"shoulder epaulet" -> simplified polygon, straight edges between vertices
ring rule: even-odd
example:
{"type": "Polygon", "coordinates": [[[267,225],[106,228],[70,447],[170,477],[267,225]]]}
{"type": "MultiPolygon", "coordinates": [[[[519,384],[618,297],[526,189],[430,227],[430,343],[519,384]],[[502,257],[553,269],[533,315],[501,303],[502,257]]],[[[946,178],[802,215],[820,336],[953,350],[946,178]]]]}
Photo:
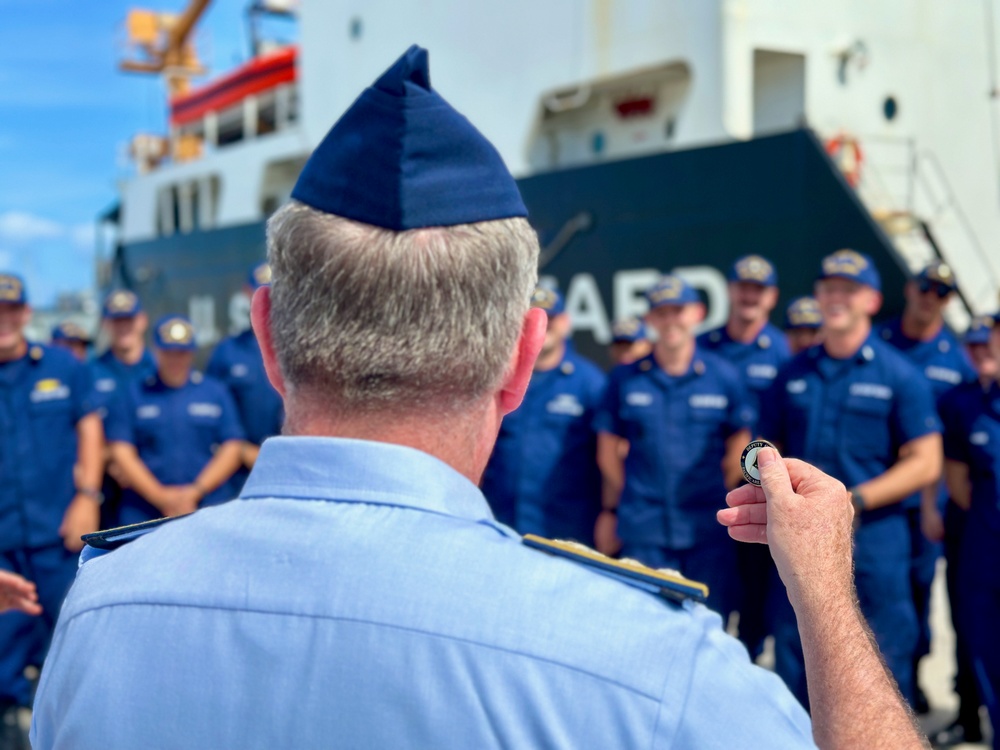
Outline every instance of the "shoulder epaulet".
{"type": "Polygon", "coordinates": [[[677,602],[688,600],[703,602],[708,598],[709,590],[705,584],[686,578],[676,571],[661,570],[650,568],[634,560],[622,559],[613,559],[577,542],[545,539],[532,534],[526,534],[521,541],[527,546],[557,556],[562,557],[620,578],[631,584],[642,584],[642,588],[655,587],[661,595],[677,602]]]}
{"type": "Polygon", "coordinates": [[[81,537],[87,546],[98,550],[107,551],[114,550],[130,542],[155,530],[166,523],[185,517],[185,515],[157,519],[95,532],[81,537]]]}

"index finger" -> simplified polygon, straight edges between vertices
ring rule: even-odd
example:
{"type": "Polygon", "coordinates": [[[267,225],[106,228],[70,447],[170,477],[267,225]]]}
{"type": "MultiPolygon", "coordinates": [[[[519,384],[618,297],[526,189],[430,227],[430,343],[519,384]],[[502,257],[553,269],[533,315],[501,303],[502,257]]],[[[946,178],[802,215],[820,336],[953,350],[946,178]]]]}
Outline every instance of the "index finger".
{"type": "Polygon", "coordinates": [[[767,500],[761,487],[750,484],[745,484],[729,492],[726,497],[726,502],[728,506],[733,507],[750,504],[759,503],[763,503],[767,500]]]}

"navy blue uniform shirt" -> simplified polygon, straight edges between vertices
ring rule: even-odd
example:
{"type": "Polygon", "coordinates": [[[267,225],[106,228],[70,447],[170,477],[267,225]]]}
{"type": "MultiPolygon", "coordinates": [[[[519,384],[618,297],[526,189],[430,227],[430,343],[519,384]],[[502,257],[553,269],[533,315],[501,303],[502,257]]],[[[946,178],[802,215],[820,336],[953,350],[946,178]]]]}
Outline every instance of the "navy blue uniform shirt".
{"type": "Polygon", "coordinates": [[[605,376],[599,368],[568,346],[562,362],[555,368],[533,374],[521,406],[503,419],[496,445],[482,480],[482,489],[497,519],[521,532],[592,543],[594,525],[600,509],[601,478],[596,462],[596,434],[593,427],[594,414],[603,394],[605,376]]]}
{"type": "Polygon", "coordinates": [[[944,429],[944,450],[946,458],[968,464],[972,496],[969,524],[986,524],[996,531],[1000,531],[1000,386],[994,380],[986,390],[977,382],[964,384],[946,394],[940,405],[944,429]]]}
{"type": "MultiPolygon", "coordinates": [[[[217,447],[228,440],[243,439],[243,433],[230,394],[220,382],[193,371],[188,383],[178,388],[167,387],[156,374],[139,383],[132,383],[127,392],[112,404],[105,426],[107,441],[129,443],[135,446],[139,457],[159,482],[165,485],[190,485],[212,458],[217,447]]],[[[160,517],[161,512],[131,489],[123,493],[120,524],[134,523],[160,517]]],[[[229,500],[228,483],[224,484],[201,499],[202,507],[229,500]]]]}
{"type": "Polygon", "coordinates": [[[94,397],[89,370],[67,351],[59,348],[30,344],[26,356],[0,365],[0,529],[0,551],[44,546],[61,542],[58,532],[65,512],[75,493],[73,468],[77,460],[78,443],[76,425],[82,417],[95,410],[94,397]]]}
{"type": "Polygon", "coordinates": [[[661,369],[652,354],[634,363],[618,367],[610,374],[604,402],[594,422],[598,430],[625,438],[631,446],[625,461],[625,482],[618,513],[618,535],[628,545],[654,545],[684,550],[713,535],[719,529],[714,512],[723,507],[726,490],[721,464],[726,448],[726,440],[741,429],[749,429],[756,416],[737,371],[718,355],[698,349],[687,372],[674,378],[661,369]]]}
{"type": "MultiPolygon", "coordinates": [[[[897,350],[872,333],[853,356],[842,360],[829,357],[822,345],[812,347],[796,356],[781,372],[764,399],[759,430],[762,437],[781,444],[785,455],[806,460],[851,487],[881,475],[897,461],[899,447],[910,441],[941,429],[930,387],[913,365],[897,350]]],[[[864,513],[866,518],[898,511],[900,506],[896,504],[864,513]]]]}
{"type": "Polygon", "coordinates": [[[206,370],[206,374],[222,382],[228,388],[236,407],[246,440],[260,446],[266,438],[280,434],[284,417],[282,400],[267,378],[258,341],[251,328],[243,332],[220,342],[209,361],[206,370]]]}
{"type": "Polygon", "coordinates": [[[701,350],[713,351],[723,357],[741,373],[749,396],[759,398],[771,385],[783,365],[792,358],[785,334],[768,321],[752,342],[748,343],[739,342],[732,339],[724,326],[701,334],[696,341],[701,350]]]}
{"type": "Polygon", "coordinates": [[[126,364],[114,356],[113,352],[109,349],[93,360],[90,364],[98,405],[106,411],[111,403],[133,382],[140,382],[155,374],[157,370],[155,359],[149,349],[145,349],[140,359],[134,364],[126,364]]]}

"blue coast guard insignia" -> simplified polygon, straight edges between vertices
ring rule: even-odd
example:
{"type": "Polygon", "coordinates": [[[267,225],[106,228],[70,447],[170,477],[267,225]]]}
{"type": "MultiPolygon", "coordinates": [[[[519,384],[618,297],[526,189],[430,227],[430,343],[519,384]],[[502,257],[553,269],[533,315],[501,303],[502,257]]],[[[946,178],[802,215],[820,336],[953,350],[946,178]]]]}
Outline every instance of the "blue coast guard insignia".
{"type": "Polygon", "coordinates": [[[565,558],[621,579],[625,582],[645,589],[657,591],[661,596],[681,603],[687,600],[703,602],[708,598],[709,590],[705,584],[688,579],[676,571],[652,569],[634,560],[623,559],[619,560],[608,557],[580,543],[561,540],[550,540],[528,533],[522,540],[526,546],[560,557],[565,558]]]}

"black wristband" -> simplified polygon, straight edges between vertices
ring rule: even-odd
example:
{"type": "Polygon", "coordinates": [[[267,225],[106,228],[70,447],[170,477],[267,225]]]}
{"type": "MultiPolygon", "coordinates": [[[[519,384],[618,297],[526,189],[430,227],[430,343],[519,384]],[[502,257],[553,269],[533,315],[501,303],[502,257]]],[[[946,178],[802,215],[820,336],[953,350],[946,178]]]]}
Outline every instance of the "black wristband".
{"type": "Polygon", "coordinates": [[[612,508],[603,507],[601,512],[604,513],[609,513],[614,515],[618,515],[618,510],[617,506],[612,508]]]}

